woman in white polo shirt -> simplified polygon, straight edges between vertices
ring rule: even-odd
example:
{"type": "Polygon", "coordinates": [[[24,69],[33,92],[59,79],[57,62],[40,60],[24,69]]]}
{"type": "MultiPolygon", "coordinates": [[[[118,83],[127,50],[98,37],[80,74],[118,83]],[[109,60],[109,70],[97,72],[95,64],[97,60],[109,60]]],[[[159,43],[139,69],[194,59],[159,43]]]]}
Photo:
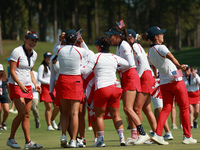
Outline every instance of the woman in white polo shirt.
{"type": "MultiPolygon", "coordinates": [[[[47,126],[47,130],[50,131],[51,131],[58,128],[55,122],[55,118],[57,115],[59,111],[59,108],[55,105],[57,104],[53,103],[54,108],[51,116],[51,112],[52,104],[53,100],[52,100],[50,95],[49,95],[50,77],[51,73],[50,68],[50,59],[52,55],[50,52],[45,52],[43,56],[44,58],[41,64],[38,69],[38,80],[41,84],[42,92],[41,90],[40,97],[40,102],[44,102],[45,108],[45,115],[47,126]]],[[[54,92],[55,94],[55,91],[54,92]]]]}
{"type": "Polygon", "coordinates": [[[14,119],[12,124],[10,136],[6,144],[12,148],[20,148],[20,147],[15,141],[14,137],[17,130],[21,122],[25,138],[25,149],[38,149],[43,147],[40,145],[38,145],[31,141],[30,136],[30,130],[29,119],[33,96],[32,91],[31,83],[32,81],[35,86],[35,90],[39,92],[41,91],[41,89],[34,77],[32,70],[37,57],[37,53],[32,49],[36,46],[38,39],[38,37],[35,32],[31,31],[28,31],[25,36],[24,41],[24,45],[18,47],[13,50],[10,56],[10,73],[9,84],[10,98],[14,101],[17,111],[18,109],[18,113],[17,115],[14,119]]]}
{"type": "MultiPolygon", "coordinates": [[[[137,144],[142,144],[146,141],[149,140],[149,136],[146,134],[144,130],[141,122],[140,119],[133,109],[135,99],[138,92],[141,92],[141,85],[139,77],[136,68],[133,50],[131,46],[127,41],[129,40],[128,37],[127,33],[125,29],[121,29],[117,26],[112,28],[107,32],[104,33],[109,36],[112,44],[116,44],[117,46],[116,54],[121,57],[127,60],[129,64],[130,67],[125,70],[122,71],[120,77],[121,77],[123,93],[122,96],[124,108],[123,108],[128,118],[131,129],[133,129],[133,122],[134,124],[135,122],[138,132],[139,130],[139,135],[137,140],[132,141],[132,143],[137,144]]],[[[133,130],[132,131],[131,135],[132,137],[133,130]]]]}
{"type": "Polygon", "coordinates": [[[199,88],[200,82],[200,78],[199,76],[192,67],[187,66],[186,70],[184,72],[183,76],[183,80],[185,83],[187,89],[189,101],[190,116],[191,128],[198,128],[197,120],[199,113],[199,109],[200,95],[199,88]]]}
{"type": "Polygon", "coordinates": [[[69,143],[69,147],[77,147],[76,137],[78,132],[78,128],[79,120],[78,116],[79,112],[80,102],[83,98],[84,97],[83,88],[83,83],[82,81],[80,67],[82,63],[82,59],[88,54],[88,51],[83,48],[81,48],[74,46],[74,44],[76,40],[76,31],[74,30],[67,30],[65,36],[62,37],[66,40],[66,45],[64,46],[60,46],[61,42],[54,45],[53,52],[58,55],[59,65],[60,67],[59,72],[59,76],[57,82],[57,87],[58,85],[59,89],[57,92],[58,98],[60,99],[62,110],[61,123],[62,121],[62,128],[61,147],[65,147],[68,145],[66,136],[66,132],[69,124],[71,128],[72,138],[69,143]],[[70,117],[70,121],[69,123],[69,119],[70,117]]]}
{"type": "Polygon", "coordinates": [[[147,35],[147,39],[149,38],[151,41],[151,46],[148,52],[149,59],[152,65],[158,69],[160,74],[160,88],[162,93],[163,101],[163,108],[159,115],[157,127],[156,132],[155,132],[153,137],[152,138],[153,141],[159,144],[166,145],[169,143],[165,142],[162,136],[162,133],[165,122],[168,117],[171,110],[172,108],[174,95],[180,110],[181,118],[182,123],[184,135],[182,143],[186,144],[190,144],[197,143],[197,140],[193,139],[191,135],[189,109],[189,103],[188,99],[187,90],[183,80],[182,79],[182,72],[180,69],[186,70],[186,65],[180,65],[176,58],[173,56],[166,46],[161,44],[164,42],[164,34],[162,34],[166,32],[166,29],[161,29],[157,26],[153,26],[148,30],[147,35]]]}
{"type": "Polygon", "coordinates": [[[129,68],[129,63],[124,59],[120,57],[113,54],[109,53],[110,42],[109,38],[105,37],[101,37],[95,42],[97,49],[98,53],[92,57],[88,60],[88,64],[81,69],[81,72],[84,74],[90,73],[94,69],[95,81],[94,103],[94,110],[96,115],[97,133],[97,142],[92,146],[97,147],[105,147],[104,140],[104,118],[106,111],[107,106],[108,108],[114,123],[114,125],[118,133],[121,146],[125,146],[124,130],[122,120],[120,117],[119,112],[119,104],[121,96],[122,91],[121,87],[118,87],[119,83],[117,82],[116,73],[117,66],[120,65],[125,68],[129,68]]]}

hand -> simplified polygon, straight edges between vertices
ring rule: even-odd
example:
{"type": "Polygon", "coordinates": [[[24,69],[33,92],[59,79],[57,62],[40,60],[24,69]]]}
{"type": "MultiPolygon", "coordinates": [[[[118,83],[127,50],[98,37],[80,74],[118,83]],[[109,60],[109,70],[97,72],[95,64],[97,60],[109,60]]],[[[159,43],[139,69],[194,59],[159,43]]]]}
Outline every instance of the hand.
{"type": "Polygon", "coordinates": [[[55,100],[55,97],[53,93],[49,93],[49,95],[50,95],[52,100],[55,100]]]}
{"type": "Polygon", "coordinates": [[[40,94],[41,92],[41,88],[39,84],[37,84],[39,83],[35,84],[35,91],[39,92],[40,94]]]}
{"type": "Polygon", "coordinates": [[[59,41],[61,41],[65,39],[65,32],[62,32],[62,33],[59,38],[59,41]]]}
{"type": "Polygon", "coordinates": [[[79,39],[76,40],[79,40],[82,44],[83,42],[82,33],[81,36],[79,39]]]}
{"type": "Polygon", "coordinates": [[[23,85],[19,85],[22,92],[25,93],[29,93],[28,89],[22,84],[23,85]]]}
{"type": "Polygon", "coordinates": [[[183,64],[181,66],[180,64],[180,69],[185,70],[186,70],[187,66],[188,65],[183,64]]]}

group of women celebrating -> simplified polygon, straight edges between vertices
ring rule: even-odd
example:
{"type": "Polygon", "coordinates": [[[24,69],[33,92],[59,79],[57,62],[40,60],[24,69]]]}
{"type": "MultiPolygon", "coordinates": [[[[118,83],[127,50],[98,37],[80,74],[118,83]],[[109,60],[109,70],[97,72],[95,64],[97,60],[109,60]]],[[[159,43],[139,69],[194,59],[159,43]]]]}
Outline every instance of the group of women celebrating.
{"type": "MultiPolygon", "coordinates": [[[[76,31],[72,29],[62,33],[58,41],[53,48],[54,55],[51,57],[50,64],[51,75],[50,79],[50,88],[49,92],[52,99],[56,101],[60,109],[61,115],[60,119],[62,134],[60,142],[62,147],[84,147],[84,122],[80,127],[79,121],[84,118],[84,109],[84,104],[86,99],[83,89],[83,84],[82,75],[86,75],[92,72],[94,73],[94,108],[96,120],[94,126],[96,140],[93,147],[105,147],[104,138],[104,119],[107,109],[110,114],[119,137],[120,145],[122,146],[136,144],[142,144],[150,139],[149,135],[144,131],[142,124],[142,109],[147,117],[153,132],[152,141],[162,145],[169,144],[163,138],[162,133],[163,127],[172,108],[174,96],[180,108],[184,135],[182,143],[189,144],[197,143],[197,140],[193,139],[190,131],[189,104],[186,87],[178,69],[186,70],[186,65],[181,65],[170,52],[165,45],[162,45],[165,30],[155,26],[151,27],[147,32],[146,39],[151,39],[151,46],[148,52],[148,59],[144,50],[141,45],[137,43],[135,30],[122,28],[115,26],[108,31],[104,33],[108,36],[102,36],[95,42],[97,53],[95,54],[89,49],[81,37],[77,37],[76,31]],[[150,65],[152,66],[156,78],[158,77],[156,67],[159,72],[160,84],[163,100],[163,108],[160,114],[157,123],[155,117],[151,109],[151,96],[156,79],[152,76],[150,65]],[[124,129],[122,120],[119,113],[120,100],[122,96],[123,108],[127,116],[127,119],[131,129],[131,137],[126,141],[124,135],[124,129]],[[110,44],[117,45],[116,55],[109,52],[110,44]],[[120,87],[116,75],[116,69],[121,79],[121,85],[120,87]],[[66,134],[67,130],[71,139],[68,143],[66,134]],[[78,132],[81,138],[77,140],[78,132]]],[[[28,120],[30,112],[32,93],[30,86],[30,82],[34,83],[38,92],[42,90],[35,80],[32,71],[37,55],[33,48],[36,44],[38,39],[34,31],[26,34],[24,41],[24,45],[17,48],[11,53],[11,71],[10,86],[11,96],[19,113],[13,121],[11,132],[7,145],[13,148],[21,148],[16,142],[14,138],[16,130],[21,122],[23,129],[26,143],[24,148],[42,148],[42,146],[31,142],[29,131],[30,129],[28,120]]]]}

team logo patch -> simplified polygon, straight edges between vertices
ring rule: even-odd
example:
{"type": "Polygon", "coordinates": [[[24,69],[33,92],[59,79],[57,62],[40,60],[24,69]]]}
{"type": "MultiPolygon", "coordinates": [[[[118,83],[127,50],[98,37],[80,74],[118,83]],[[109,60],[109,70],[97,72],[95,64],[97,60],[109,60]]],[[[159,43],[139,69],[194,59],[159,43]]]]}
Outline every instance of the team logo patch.
{"type": "Polygon", "coordinates": [[[158,27],[157,28],[158,30],[162,30],[158,27]]]}

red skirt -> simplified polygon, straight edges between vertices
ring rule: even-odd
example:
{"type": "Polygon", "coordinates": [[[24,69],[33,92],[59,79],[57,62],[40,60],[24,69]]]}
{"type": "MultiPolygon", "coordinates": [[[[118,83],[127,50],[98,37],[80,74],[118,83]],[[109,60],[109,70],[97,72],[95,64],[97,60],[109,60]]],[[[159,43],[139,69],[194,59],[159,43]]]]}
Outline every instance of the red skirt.
{"type": "Polygon", "coordinates": [[[20,98],[33,99],[32,87],[30,86],[25,86],[28,90],[30,92],[26,93],[23,93],[18,85],[10,84],[9,82],[9,89],[10,97],[11,99],[16,98],[20,98]]]}
{"type": "MultiPolygon", "coordinates": [[[[42,90],[40,94],[40,102],[44,101],[47,102],[53,102],[53,100],[52,100],[50,95],[49,94],[49,86],[51,85],[47,84],[41,84],[41,88],[42,90]]],[[[55,92],[52,93],[55,95],[55,92]]]]}
{"type": "Polygon", "coordinates": [[[141,92],[141,84],[139,76],[136,70],[136,68],[132,68],[122,73],[122,86],[123,92],[124,92],[128,90],[136,91],[135,90],[138,92],[141,92]]]}
{"type": "Polygon", "coordinates": [[[57,85],[59,88],[59,90],[57,90],[57,97],[60,99],[76,100],[80,100],[80,102],[83,98],[84,93],[83,92],[83,83],[82,79],[80,75],[66,75],[60,74],[57,81],[57,85]]]}
{"type": "Polygon", "coordinates": [[[146,70],[148,71],[144,71],[144,73],[142,75],[140,79],[141,81],[141,92],[146,93],[150,93],[151,95],[153,91],[153,87],[155,84],[155,77],[154,79],[150,70],[146,70]]]}
{"type": "Polygon", "coordinates": [[[199,90],[195,92],[188,92],[189,105],[190,104],[198,104],[200,100],[200,94],[199,90]]]}

